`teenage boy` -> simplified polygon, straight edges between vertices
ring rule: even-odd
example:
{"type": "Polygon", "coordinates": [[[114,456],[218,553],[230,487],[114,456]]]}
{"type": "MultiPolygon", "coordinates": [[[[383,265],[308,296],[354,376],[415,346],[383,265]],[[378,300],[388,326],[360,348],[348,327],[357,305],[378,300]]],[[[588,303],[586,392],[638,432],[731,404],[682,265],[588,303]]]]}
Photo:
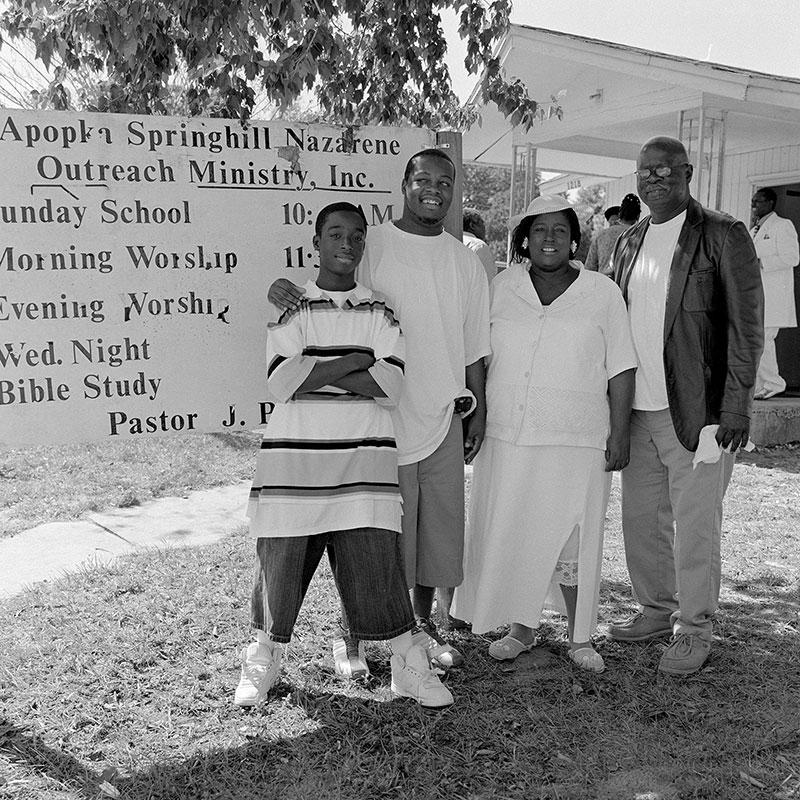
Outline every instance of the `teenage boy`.
{"type": "Polygon", "coordinates": [[[362,211],[349,203],[337,203],[324,208],[317,217],[313,243],[321,261],[317,281],[306,284],[302,301],[269,327],[267,339],[267,386],[277,403],[263,438],[249,505],[252,534],[257,537],[257,573],[252,595],[251,619],[256,638],[242,653],[241,677],[233,702],[249,707],[265,697],[278,676],[284,645],[288,643],[308,586],[325,549],[353,636],[362,640],[389,640],[391,648],[392,691],[432,708],[452,704],[452,695],[430,668],[426,651],[411,640],[415,620],[405,585],[400,544],[401,503],[397,471],[397,452],[389,407],[397,403],[404,370],[404,349],[400,327],[390,307],[353,279],[364,249],[367,225],[362,211]]]}

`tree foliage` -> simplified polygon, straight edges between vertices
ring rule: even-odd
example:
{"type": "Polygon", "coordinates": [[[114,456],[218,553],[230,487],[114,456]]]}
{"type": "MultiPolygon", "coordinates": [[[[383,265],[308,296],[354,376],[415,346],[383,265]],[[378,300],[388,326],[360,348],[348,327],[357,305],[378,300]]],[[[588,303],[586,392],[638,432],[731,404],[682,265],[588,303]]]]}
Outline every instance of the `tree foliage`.
{"type": "Polygon", "coordinates": [[[600,185],[594,185],[579,188],[572,199],[572,203],[580,221],[582,234],[580,247],[573,257],[585,262],[591,241],[597,231],[602,228],[605,222],[603,213],[606,203],[606,195],[605,188],[600,185]]]}
{"type": "Polygon", "coordinates": [[[507,241],[511,171],[510,167],[502,167],[472,164],[464,164],[463,203],[464,208],[473,208],[480,213],[486,227],[486,241],[492,249],[496,260],[505,261],[507,241]]]}
{"type": "Polygon", "coordinates": [[[170,81],[176,73],[186,73],[188,113],[245,118],[251,115],[257,91],[263,91],[277,105],[288,106],[309,89],[314,91],[323,119],[344,124],[389,123],[465,129],[475,118],[475,109],[462,107],[453,91],[445,60],[446,45],[440,15],[446,8],[456,13],[461,37],[466,40],[465,66],[470,74],[483,75],[484,97],[526,130],[547,111],[529,96],[521,81],[505,77],[494,49],[509,27],[510,0],[239,0],[8,0],[0,27],[10,37],[30,37],[46,67],[57,61],[69,70],[91,69],[102,77],[102,110],[144,113],[169,113],[170,81]]]}
{"type": "Polygon", "coordinates": [[[603,220],[602,213],[606,206],[606,192],[604,186],[595,183],[594,185],[582,187],[578,189],[572,201],[574,207],[581,221],[586,221],[593,224],[595,216],[600,215],[601,219],[601,224],[603,220]]]}

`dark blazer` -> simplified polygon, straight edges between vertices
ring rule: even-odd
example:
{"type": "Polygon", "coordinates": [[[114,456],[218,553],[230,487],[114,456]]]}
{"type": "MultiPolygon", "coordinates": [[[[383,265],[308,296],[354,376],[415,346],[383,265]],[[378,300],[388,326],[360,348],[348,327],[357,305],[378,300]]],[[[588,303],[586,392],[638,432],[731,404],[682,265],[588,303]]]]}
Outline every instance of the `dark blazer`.
{"type": "MultiPolygon", "coordinates": [[[[757,367],[763,347],[763,292],[759,264],[751,238],[744,224],[725,214],[706,209],[691,197],[670,268],[664,328],[664,363],[669,406],[676,433],[683,446],[692,451],[697,449],[700,431],[703,426],[719,422],[721,411],[749,417],[757,367]]],[[[627,288],[634,263],[651,220],[648,216],[622,234],[616,244],[611,260],[612,274],[627,300],[627,288]]]]}

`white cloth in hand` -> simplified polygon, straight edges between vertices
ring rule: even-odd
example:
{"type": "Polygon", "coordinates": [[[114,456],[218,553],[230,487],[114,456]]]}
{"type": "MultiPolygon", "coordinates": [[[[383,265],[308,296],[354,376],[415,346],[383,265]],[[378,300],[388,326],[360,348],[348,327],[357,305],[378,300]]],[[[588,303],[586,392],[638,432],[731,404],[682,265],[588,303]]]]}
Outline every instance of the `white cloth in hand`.
{"type": "MultiPolygon", "coordinates": [[[[700,433],[698,446],[693,459],[693,468],[696,468],[699,463],[717,463],[723,450],[715,438],[719,426],[716,423],[702,428],[700,433]]],[[[749,452],[753,450],[754,446],[752,442],[748,440],[747,444],[739,449],[749,452]]],[[[724,452],[730,452],[730,447],[727,447],[724,452]]]]}

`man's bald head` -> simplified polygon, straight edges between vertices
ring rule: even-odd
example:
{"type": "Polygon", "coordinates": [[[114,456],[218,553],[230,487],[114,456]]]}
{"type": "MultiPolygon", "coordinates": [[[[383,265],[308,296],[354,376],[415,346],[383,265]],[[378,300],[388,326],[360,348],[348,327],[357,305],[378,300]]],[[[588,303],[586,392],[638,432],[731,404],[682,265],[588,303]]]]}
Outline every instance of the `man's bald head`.
{"type": "Polygon", "coordinates": [[[658,136],[650,139],[643,144],[640,153],[651,148],[658,148],[674,157],[688,162],[688,155],[684,145],[680,140],[671,137],[663,136],[658,136]]]}

